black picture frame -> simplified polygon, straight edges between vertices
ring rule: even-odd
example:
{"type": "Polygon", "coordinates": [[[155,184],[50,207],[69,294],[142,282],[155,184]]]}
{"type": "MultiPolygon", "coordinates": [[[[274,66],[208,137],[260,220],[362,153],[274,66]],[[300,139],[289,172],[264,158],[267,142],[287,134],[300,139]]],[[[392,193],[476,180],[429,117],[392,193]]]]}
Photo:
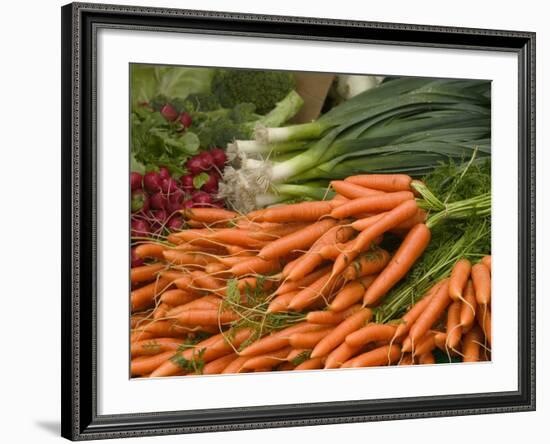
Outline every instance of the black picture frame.
{"type": "Polygon", "coordinates": [[[316,18],[273,16],[96,4],[74,3],[62,7],[62,128],[62,436],[72,440],[96,439],[278,427],[524,411],[535,410],[535,33],[527,32],[336,20],[316,18]],[[95,135],[95,38],[98,27],[106,27],[278,38],[305,39],[323,41],[408,45],[441,48],[512,52],[517,55],[519,68],[519,130],[518,149],[519,171],[519,223],[518,240],[519,246],[518,391],[505,392],[400,398],[369,401],[348,401],[304,404],[145,413],[102,416],[97,414],[96,347],[96,187],[97,173],[95,135]]]}

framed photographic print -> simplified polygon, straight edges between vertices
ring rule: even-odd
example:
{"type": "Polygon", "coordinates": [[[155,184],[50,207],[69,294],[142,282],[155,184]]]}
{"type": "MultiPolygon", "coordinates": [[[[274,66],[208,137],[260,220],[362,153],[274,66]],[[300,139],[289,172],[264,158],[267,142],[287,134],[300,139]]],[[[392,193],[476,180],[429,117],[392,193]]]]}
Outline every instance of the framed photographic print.
{"type": "Polygon", "coordinates": [[[520,411],[535,409],[535,34],[526,32],[474,29],[76,3],[62,7],[62,231],[62,435],[77,440],[520,411]]]}

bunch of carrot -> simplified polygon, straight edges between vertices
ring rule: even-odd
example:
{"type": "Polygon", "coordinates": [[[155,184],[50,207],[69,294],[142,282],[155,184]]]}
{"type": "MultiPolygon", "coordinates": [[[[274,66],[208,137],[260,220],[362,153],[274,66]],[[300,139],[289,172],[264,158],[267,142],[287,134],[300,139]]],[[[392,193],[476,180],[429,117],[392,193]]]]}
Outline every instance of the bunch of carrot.
{"type": "Polygon", "coordinates": [[[477,264],[468,269],[461,260],[448,280],[439,283],[404,316],[400,323],[377,324],[370,322],[376,305],[407,273],[429,244],[431,235],[426,212],[418,206],[410,176],[398,175],[361,175],[330,183],[337,193],[331,201],[315,201],[272,207],[242,215],[222,209],[198,208],[181,210],[190,228],[171,234],[165,243],[141,243],[134,253],[148,262],[131,270],[131,372],[133,376],[163,376],[372,366],[411,362],[432,362],[431,351],[438,345],[452,354],[468,352],[485,337],[490,342],[490,310],[487,294],[486,264],[477,264]],[[392,255],[379,246],[388,231],[403,237],[399,247],[392,255]],[[470,324],[461,324],[464,307],[471,309],[471,314],[470,324]],[[443,315],[447,320],[444,332],[437,329],[443,315]],[[479,328],[472,325],[474,316],[481,323],[479,328]],[[482,299],[472,304],[472,294],[482,299]]]}

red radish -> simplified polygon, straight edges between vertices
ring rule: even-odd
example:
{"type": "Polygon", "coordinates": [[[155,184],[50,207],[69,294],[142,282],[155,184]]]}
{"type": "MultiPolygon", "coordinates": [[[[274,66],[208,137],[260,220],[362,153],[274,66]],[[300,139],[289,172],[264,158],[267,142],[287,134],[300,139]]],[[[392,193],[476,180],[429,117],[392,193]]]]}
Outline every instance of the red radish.
{"type": "Polygon", "coordinates": [[[166,194],[170,194],[174,192],[178,189],[178,184],[176,180],[170,177],[170,178],[161,180],[161,186],[162,192],[166,194]]]}
{"type": "Polygon", "coordinates": [[[199,174],[202,170],[202,162],[200,157],[196,156],[194,156],[187,161],[186,166],[186,167],[191,174],[191,175],[195,175],[199,174]]]}
{"type": "Polygon", "coordinates": [[[193,193],[193,198],[192,198],[195,203],[197,207],[207,207],[212,205],[212,197],[208,194],[204,192],[200,191],[193,193]]]}
{"type": "Polygon", "coordinates": [[[181,209],[185,198],[185,194],[182,190],[178,188],[173,193],[168,196],[168,200],[166,208],[169,214],[171,214],[181,209]]]}
{"type": "Polygon", "coordinates": [[[150,212],[151,217],[152,221],[151,226],[151,230],[156,233],[160,232],[164,226],[166,222],[167,218],[167,214],[165,210],[155,210],[150,212]]]}
{"type": "Polygon", "coordinates": [[[145,190],[152,194],[161,191],[161,180],[159,174],[155,172],[150,172],[145,174],[143,178],[143,182],[145,190]]]}
{"type": "Polygon", "coordinates": [[[212,206],[218,208],[225,208],[224,201],[222,200],[215,200],[212,202],[212,206]]]}
{"type": "Polygon", "coordinates": [[[150,197],[149,201],[151,208],[158,210],[163,210],[166,208],[168,201],[166,196],[159,192],[154,194],[150,197]]]}
{"type": "Polygon", "coordinates": [[[227,160],[227,157],[224,151],[220,148],[215,148],[210,151],[210,153],[213,159],[214,163],[219,169],[223,168],[227,160]]]}
{"type": "Polygon", "coordinates": [[[144,220],[140,219],[133,219],[131,222],[131,236],[134,237],[139,237],[148,236],[148,235],[150,231],[150,227],[148,223],[144,220]]]}
{"type": "Polygon", "coordinates": [[[207,193],[212,194],[217,192],[218,190],[218,179],[216,175],[212,173],[210,173],[207,181],[201,188],[201,190],[205,191],[207,193]]]}
{"type": "Polygon", "coordinates": [[[173,215],[169,220],[166,225],[167,229],[171,231],[176,231],[181,230],[182,227],[184,222],[182,217],[179,215],[173,215]]]}
{"type": "Polygon", "coordinates": [[[204,172],[212,168],[214,164],[214,161],[212,156],[209,152],[205,151],[198,155],[201,164],[201,168],[204,172]]]}
{"type": "Polygon", "coordinates": [[[161,108],[160,112],[166,120],[167,120],[171,122],[175,121],[178,118],[178,114],[176,110],[170,104],[166,104],[161,108]]]}
{"type": "Polygon", "coordinates": [[[158,174],[161,180],[164,179],[170,179],[171,177],[170,173],[167,167],[162,166],[162,167],[159,168],[159,170],[158,174]]]}
{"type": "Polygon", "coordinates": [[[186,200],[188,201],[184,201],[182,205],[182,208],[193,208],[195,204],[194,204],[193,200],[186,200]]]}
{"type": "Polygon", "coordinates": [[[144,260],[136,255],[136,247],[132,247],[134,248],[131,248],[131,267],[135,267],[140,266],[144,264],[144,260]]]}
{"type": "Polygon", "coordinates": [[[134,172],[130,172],[130,177],[131,191],[134,191],[138,189],[142,188],[142,183],[143,177],[140,173],[134,172]]]}
{"type": "Polygon", "coordinates": [[[184,190],[184,191],[188,192],[192,192],[194,189],[193,180],[193,176],[189,174],[181,177],[181,183],[184,190]]]}
{"type": "Polygon", "coordinates": [[[186,112],[184,112],[180,115],[179,119],[181,123],[185,128],[189,128],[190,127],[192,123],[192,119],[190,114],[186,112]]]}
{"type": "Polygon", "coordinates": [[[138,189],[132,192],[131,203],[131,211],[135,213],[139,211],[148,211],[150,204],[148,197],[144,191],[140,189],[138,189]]]}

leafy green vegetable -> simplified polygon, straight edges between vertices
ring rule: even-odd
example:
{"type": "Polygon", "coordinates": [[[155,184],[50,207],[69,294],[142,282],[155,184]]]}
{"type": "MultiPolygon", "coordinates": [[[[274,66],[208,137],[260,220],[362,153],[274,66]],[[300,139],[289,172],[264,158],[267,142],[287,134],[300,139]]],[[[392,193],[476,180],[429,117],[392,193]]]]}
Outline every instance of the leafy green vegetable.
{"type": "Polygon", "coordinates": [[[131,131],[132,153],[136,161],[144,165],[146,169],[155,169],[161,166],[167,166],[171,173],[178,175],[185,174],[183,166],[187,158],[197,153],[200,143],[197,135],[189,131],[181,132],[181,127],[176,124],[169,122],[158,112],[146,107],[140,107],[131,116],[131,131]]]}
{"type": "Polygon", "coordinates": [[[131,91],[133,108],[134,110],[139,103],[148,102],[159,96],[163,96],[169,98],[185,98],[192,94],[210,93],[211,83],[214,73],[214,69],[206,68],[163,66],[140,64],[132,64],[130,70],[131,91]]]}
{"type": "Polygon", "coordinates": [[[206,184],[209,179],[209,177],[208,173],[204,172],[202,172],[194,177],[193,180],[193,185],[195,189],[199,189],[206,184]]]}

